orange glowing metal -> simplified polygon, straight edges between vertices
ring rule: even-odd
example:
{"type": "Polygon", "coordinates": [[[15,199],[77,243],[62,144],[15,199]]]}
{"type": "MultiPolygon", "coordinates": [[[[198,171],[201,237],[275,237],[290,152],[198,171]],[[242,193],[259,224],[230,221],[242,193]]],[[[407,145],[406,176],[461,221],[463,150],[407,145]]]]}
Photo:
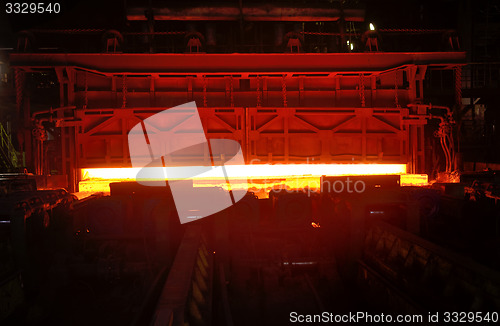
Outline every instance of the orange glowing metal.
{"type": "Polygon", "coordinates": [[[423,186],[428,185],[428,175],[426,174],[404,174],[400,175],[400,185],[403,186],[423,186]]]}
{"type": "MultiPolygon", "coordinates": [[[[260,198],[267,198],[270,190],[276,187],[294,189],[310,189],[317,192],[320,188],[321,176],[370,175],[406,175],[406,164],[283,164],[268,165],[262,164],[253,165],[226,165],[227,175],[233,180],[231,184],[233,189],[245,188],[246,186],[260,198]],[[242,184],[237,183],[239,178],[242,184]]],[[[80,191],[109,193],[109,182],[134,181],[140,168],[90,168],[81,170],[80,191]]],[[[213,175],[209,171],[193,178],[194,187],[221,187],[227,190],[227,183],[223,178],[213,175]]]]}
{"type": "MultiPolygon", "coordinates": [[[[253,165],[226,165],[227,174],[231,178],[241,178],[260,179],[285,177],[294,176],[320,176],[324,175],[329,176],[358,175],[397,175],[406,173],[406,164],[282,164],[267,165],[261,164],[255,164],[253,165]]],[[[130,180],[135,180],[140,168],[93,168],[91,169],[82,169],[81,180],[100,179],[107,180],[111,179],[130,180]]],[[[195,177],[201,179],[212,179],[220,178],[210,171],[195,177]]]]}
{"type": "Polygon", "coordinates": [[[111,179],[109,180],[92,180],[80,181],[79,184],[79,191],[82,195],[80,196],[84,197],[88,195],[89,194],[101,192],[108,194],[110,193],[110,189],[109,184],[112,182],[125,181],[121,179],[117,179],[115,180],[111,179]]]}
{"type": "MultiPolygon", "coordinates": [[[[299,189],[304,190],[309,188],[311,192],[319,191],[321,187],[321,177],[301,176],[295,176],[293,177],[267,178],[261,179],[253,178],[241,184],[236,181],[231,182],[232,189],[243,189],[247,187],[249,191],[255,194],[260,199],[269,198],[269,191],[273,189],[299,189]]],[[[228,186],[226,180],[194,180],[193,185],[195,187],[220,187],[228,191],[228,186]]]]}

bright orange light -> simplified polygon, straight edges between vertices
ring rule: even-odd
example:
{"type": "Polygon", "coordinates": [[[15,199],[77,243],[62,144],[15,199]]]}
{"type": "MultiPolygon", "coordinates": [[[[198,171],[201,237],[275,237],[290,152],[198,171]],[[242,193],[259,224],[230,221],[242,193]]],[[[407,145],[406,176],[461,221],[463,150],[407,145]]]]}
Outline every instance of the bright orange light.
{"type": "Polygon", "coordinates": [[[93,193],[102,192],[106,194],[110,194],[110,189],[109,185],[111,182],[120,181],[124,181],[126,180],[118,179],[112,179],[108,180],[90,180],[80,181],[79,184],[79,193],[83,197],[85,197],[93,193]]]}
{"type": "MultiPolygon", "coordinates": [[[[268,178],[260,179],[254,178],[247,180],[245,180],[239,183],[238,180],[232,180],[231,187],[234,190],[246,188],[251,192],[252,192],[260,199],[269,198],[269,191],[273,189],[291,189],[295,190],[299,189],[304,190],[308,189],[312,193],[320,190],[321,182],[321,177],[301,176],[294,176],[292,177],[286,177],[268,178]]],[[[193,180],[193,187],[220,187],[228,191],[228,183],[224,180],[193,180]]]]}
{"type": "MultiPolygon", "coordinates": [[[[227,175],[231,178],[246,178],[263,179],[271,177],[310,176],[320,176],[324,175],[329,176],[360,175],[397,175],[406,173],[406,164],[276,164],[272,165],[262,164],[254,164],[252,165],[225,165],[227,175]]],[[[107,180],[111,179],[130,180],[135,180],[140,168],[91,168],[91,169],[81,169],[81,180],[98,179],[102,179],[107,180]]],[[[197,179],[209,179],[220,178],[217,169],[212,170],[196,176],[197,179]]],[[[174,174],[176,167],[169,167],[169,173],[172,169],[174,174]]],[[[166,172],[167,179],[176,179],[174,178],[169,178],[166,172]]]]}
{"type": "Polygon", "coordinates": [[[423,186],[428,185],[428,175],[426,174],[403,174],[401,175],[400,176],[400,186],[423,186]]]}
{"type": "MultiPolygon", "coordinates": [[[[277,187],[293,189],[310,189],[310,191],[319,191],[322,176],[371,175],[402,175],[406,173],[406,164],[276,164],[272,165],[262,164],[254,164],[252,165],[225,165],[226,172],[231,180],[231,189],[240,189],[246,186],[260,198],[267,198],[270,190],[277,187]]],[[[81,180],[79,186],[81,192],[100,192],[109,193],[109,183],[121,181],[135,181],[140,168],[90,168],[81,170],[81,180]]],[[[227,182],[217,174],[216,168],[193,178],[194,187],[221,187],[227,190],[227,182]]],[[[176,178],[166,178],[172,180],[176,178]]]]}

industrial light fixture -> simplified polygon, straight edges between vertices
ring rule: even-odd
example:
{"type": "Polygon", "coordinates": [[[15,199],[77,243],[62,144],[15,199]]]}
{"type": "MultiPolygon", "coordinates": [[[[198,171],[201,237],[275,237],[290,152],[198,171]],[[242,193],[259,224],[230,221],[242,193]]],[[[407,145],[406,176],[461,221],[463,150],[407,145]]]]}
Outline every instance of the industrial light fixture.
{"type": "Polygon", "coordinates": [[[355,49],[354,48],[354,44],[352,43],[348,40],[347,41],[347,45],[350,49],[351,50],[355,49]]]}

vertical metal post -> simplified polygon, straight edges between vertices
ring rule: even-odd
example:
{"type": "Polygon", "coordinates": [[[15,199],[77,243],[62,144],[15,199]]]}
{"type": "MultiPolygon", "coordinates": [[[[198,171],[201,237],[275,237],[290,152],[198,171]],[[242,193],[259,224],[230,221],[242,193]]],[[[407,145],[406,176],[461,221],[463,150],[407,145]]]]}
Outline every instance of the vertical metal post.
{"type": "Polygon", "coordinates": [[[187,77],[187,93],[186,100],[189,102],[193,100],[193,78],[191,77],[187,77]]]}
{"type": "Polygon", "coordinates": [[[420,155],[419,168],[417,172],[418,173],[425,173],[425,147],[425,137],[424,133],[425,129],[424,127],[426,120],[422,119],[422,124],[419,129],[420,133],[419,132],[420,142],[420,155]]]}
{"type": "Polygon", "coordinates": [[[345,32],[345,18],[343,6],[343,2],[341,1],[339,2],[340,6],[340,16],[338,22],[339,26],[340,40],[339,52],[343,53],[344,52],[345,52],[346,45],[345,32]]]}
{"type": "Polygon", "coordinates": [[[263,83],[262,87],[263,87],[262,91],[263,95],[263,106],[269,105],[268,104],[268,91],[267,82],[267,78],[263,77],[263,83]]]}
{"type": "Polygon", "coordinates": [[[361,158],[362,162],[366,162],[367,157],[367,117],[366,112],[360,110],[359,109],[357,113],[361,121],[361,134],[362,132],[361,139],[361,158]]]}
{"type": "Polygon", "coordinates": [[[336,75],[334,78],[335,78],[335,100],[334,105],[337,106],[338,104],[338,100],[341,87],[340,81],[340,77],[336,75]]]}
{"type": "Polygon", "coordinates": [[[155,99],[155,77],[153,76],[149,76],[150,92],[150,107],[152,107],[156,106],[155,99]]]}
{"type": "Polygon", "coordinates": [[[410,125],[410,132],[411,152],[411,162],[412,164],[411,169],[411,173],[417,173],[418,155],[418,151],[417,144],[418,146],[417,126],[415,125],[410,125]]]}
{"type": "Polygon", "coordinates": [[[124,75],[122,77],[122,108],[126,108],[127,100],[127,77],[128,76],[124,75]]]}
{"type": "Polygon", "coordinates": [[[234,83],[233,76],[231,76],[230,79],[230,106],[233,107],[234,107],[234,83]]]}
{"type": "Polygon", "coordinates": [[[24,100],[22,101],[24,125],[24,150],[26,153],[26,160],[30,165],[27,170],[31,170],[34,168],[34,164],[33,160],[34,156],[33,141],[32,133],[31,118],[31,108],[30,104],[31,104],[29,95],[24,95],[24,100]]]}
{"type": "Polygon", "coordinates": [[[304,77],[299,77],[299,107],[301,107],[304,103],[304,77]]]}
{"type": "Polygon", "coordinates": [[[290,133],[289,131],[290,117],[296,113],[289,111],[291,110],[282,110],[284,126],[284,155],[285,163],[289,163],[290,157],[289,159],[290,147],[290,133]]]}
{"type": "Polygon", "coordinates": [[[22,112],[23,106],[22,108],[23,100],[24,82],[25,76],[24,71],[23,71],[19,68],[14,68],[15,83],[16,91],[16,107],[17,111],[18,119],[22,119],[22,112]]]}
{"type": "Polygon", "coordinates": [[[257,76],[256,79],[256,93],[257,101],[256,105],[257,107],[261,107],[262,103],[261,98],[261,77],[257,76]]]}
{"type": "Polygon", "coordinates": [[[395,99],[394,104],[395,102],[395,107],[399,108],[400,107],[398,93],[398,80],[397,76],[398,70],[396,70],[394,71],[394,75],[395,93],[395,99]]]}
{"type": "Polygon", "coordinates": [[[365,93],[364,78],[364,74],[360,74],[359,77],[359,92],[361,107],[365,107],[365,93]]]}
{"type": "Polygon", "coordinates": [[[88,106],[88,73],[89,72],[85,71],[84,78],[84,107],[82,108],[86,109],[88,106]]]}
{"type": "Polygon", "coordinates": [[[461,77],[462,73],[462,66],[457,66],[459,67],[455,67],[454,71],[455,79],[455,102],[458,110],[459,108],[460,110],[462,103],[462,92],[461,87],[462,87],[461,83],[462,79],[461,77]]]}
{"type": "Polygon", "coordinates": [[[371,107],[375,107],[376,103],[376,86],[377,76],[373,75],[372,74],[370,81],[371,87],[370,85],[371,97],[371,107]]]}
{"type": "Polygon", "coordinates": [[[250,125],[249,108],[247,107],[243,107],[245,116],[244,120],[245,136],[245,154],[244,158],[245,158],[247,162],[245,163],[249,163],[250,160],[249,159],[250,150],[249,145],[249,139],[250,125]]]}
{"type": "Polygon", "coordinates": [[[285,75],[283,75],[282,78],[282,93],[283,107],[287,107],[287,88],[285,79],[285,75]]]}

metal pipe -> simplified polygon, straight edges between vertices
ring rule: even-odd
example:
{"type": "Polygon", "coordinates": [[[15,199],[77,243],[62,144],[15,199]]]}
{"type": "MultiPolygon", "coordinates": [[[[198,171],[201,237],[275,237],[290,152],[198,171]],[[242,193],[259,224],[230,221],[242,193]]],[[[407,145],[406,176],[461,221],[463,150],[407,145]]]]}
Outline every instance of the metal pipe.
{"type": "Polygon", "coordinates": [[[55,109],[51,108],[48,110],[34,112],[32,115],[32,120],[36,120],[36,118],[38,115],[45,114],[49,114],[51,115],[59,111],[72,110],[76,109],[76,106],[68,106],[64,107],[60,107],[55,109]]]}

